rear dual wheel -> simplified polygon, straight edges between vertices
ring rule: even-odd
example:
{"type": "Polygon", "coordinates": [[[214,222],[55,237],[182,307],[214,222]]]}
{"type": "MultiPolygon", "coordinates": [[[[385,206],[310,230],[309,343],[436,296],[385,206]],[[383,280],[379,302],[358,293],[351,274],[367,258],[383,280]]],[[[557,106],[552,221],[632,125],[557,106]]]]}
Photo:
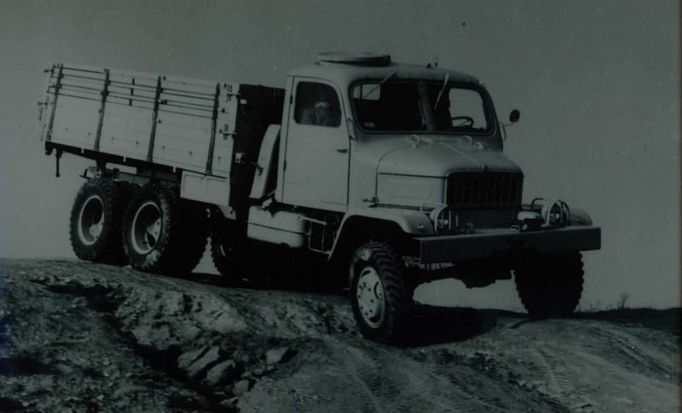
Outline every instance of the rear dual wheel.
{"type": "Polygon", "coordinates": [[[123,218],[122,227],[123,248],[130,264],[136,269],[147,272],[160,273],[180,276],[191,272],[203,255],[206,243],[208,229],[206,211],[201,205],[186,201],[180,202],[175,192],[160,185],[148,185],[136,191],[127,207],[123,218]]]}
{"type": "Polygon", "coordinates": [[[273,246],[263,245],[255,245],[255,241],[247,239],[244,230],[240,230],[236,225],[230,224],[214,230],[212,234],[210,243],[212,260],[216,268],[226,279],[230,283],[238,286],[254,288],[262,288],[270,286],[272,282],[272,272],[278,270],[277,266],[272,264],[276,261],[276,253],[267,250],[273,246]],[[261,251],[262,257],[254,257],[254,251],[261,251]]]}
{"type": "Polygon", "coordinates": [[[97,178],[85,182],[78,192],[72,208],[70,222],[70,240],[74,253],[81,259],[94,262],[123,265],[127,262],[123,249],[120,229],[124,211],[133,190],[133,185],[126,182],[118,182],[108,178],[97,178]]]}
{"type": "Polygon", "coordinates": [[[174,275],[184,275],[192,271],[203,255],[207,241],[208,229],[206,210],[201,204],[179,199],[174,191],[159,185],[148,185],[141,188],[128,182],[113,180],[109,178],[99,178],[86,181],[77,194],[71,213],[70,224],[70,239],[75,254],[81,259],[94,262],[121,265],[129,264],[142,271],[164,273],[174,275]]]}

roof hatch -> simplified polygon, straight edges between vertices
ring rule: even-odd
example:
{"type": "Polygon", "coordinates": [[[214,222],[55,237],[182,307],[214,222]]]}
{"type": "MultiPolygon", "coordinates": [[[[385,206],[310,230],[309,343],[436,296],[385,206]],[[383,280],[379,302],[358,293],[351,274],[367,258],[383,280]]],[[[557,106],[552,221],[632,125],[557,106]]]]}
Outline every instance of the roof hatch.
{"type": "Polygon", "coordinates": [[[323,52],[318,54],[318,62],[325,63],[330,63],[345,64],[365,66],[388,66],[391,62],[391,57],[387,54],[364,53],[352,52],[323,52]]]}

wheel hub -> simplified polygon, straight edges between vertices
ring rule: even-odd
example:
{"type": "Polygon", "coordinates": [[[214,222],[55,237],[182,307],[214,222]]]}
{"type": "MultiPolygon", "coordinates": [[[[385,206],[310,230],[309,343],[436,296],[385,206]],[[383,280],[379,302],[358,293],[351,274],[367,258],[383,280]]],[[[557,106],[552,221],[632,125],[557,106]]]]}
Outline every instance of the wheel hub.
{"type": "Polygon", "coordinates": [[[380,278],[375,269],[368,266],[361,270],[356,289],[356,297],[359,310],[365,322],[371,327],[376,328],[383,322],[385,305],[384,288],[380,278]]]}
{"type": "Polygon", "coordinates": [[[99,238],[103,230],[104,216],[104,203],[99,195],[92,195],[86,199],[80,210],[78,222],[78,235],[81,242],[87,246],[94,244],[99,238]]]}
{"type": "Polygon", "coordinates": [[[159,208],[156,203],[152,201],[148,201],[140,206],[136,212],[132,224],[131,239],[133,248],[137,253],[142,255],[147,254],[153,250],[157,243],[161,235],[162,227],[161,213],[159,208]]]}

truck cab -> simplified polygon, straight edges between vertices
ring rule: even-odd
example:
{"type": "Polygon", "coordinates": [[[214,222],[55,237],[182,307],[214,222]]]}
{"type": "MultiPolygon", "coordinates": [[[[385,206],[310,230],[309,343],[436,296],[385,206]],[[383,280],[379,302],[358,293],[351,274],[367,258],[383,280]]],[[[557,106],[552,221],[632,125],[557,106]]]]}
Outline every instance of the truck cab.
{"type": "Polygon", "coordinates": [[[383,206],[430,208],[445,203],[445,180],[449,174],[483,171],[521,175],[520,169],[502,154],[502,135],[489,94],[477,79],[458,72],[431,67],[390,63],[388,56],[376,56],[366,65],[363,59],[352,56],[323,55],[317,64],[295,69],[288,78],[286,95],[289,103],[283,112],[282,129],[286,142],[280,153],[278,196],[285,203],[344,212],[349,209],[383,206]],[[334,122],[329,124],[313,124],[300,116],[314,104],[319,96],[328,98],[334,122]]]}
{"type": "MultiPolygon", "coordinates": [[[[278,217],[291,223],[290,207],[317,215],[324,223],[325,235],[317,250],[333,256],[346,223],[359,220],[365,223],[372,221],[383,228],[391,227],[413,236],[433,235],[439,233],[463,233],[494,228],[510,228],[516,224],[518,212],[522,209],[523,174],[520,168],[503,154],[503,127],[497,118],[492,99],[480,81],[470,75],[435,67],[393,63],[388,55],[332,54],[320,54],[317,63],[296,69],[288,75],[278,143],[279,152],[275,154],[275,140],[270,144],[264,141],[261,151],[277,157],[276,187],[271,200],[285,207],[269,215],[258,214],[258,207],[252,208],[250,223],[251,237],[263,239],[274,238],[286,225],[277,223],[278,217]]],[[[299,238],[296,246],[306,245],[305,238],[318,231],[317,222],[304,220],[293,226],[285,238],[299,238]]]]}

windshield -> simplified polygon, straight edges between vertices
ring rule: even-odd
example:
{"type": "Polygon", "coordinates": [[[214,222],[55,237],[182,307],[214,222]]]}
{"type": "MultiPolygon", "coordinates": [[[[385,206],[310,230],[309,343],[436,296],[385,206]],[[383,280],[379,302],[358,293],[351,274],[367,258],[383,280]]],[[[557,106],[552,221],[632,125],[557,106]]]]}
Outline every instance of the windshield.
{"type": "Polygon", "coordinates": [[[429,105],[435,125],[434,129],[439,132],[483,133],[489,131],[489,123],[487,119],[484,101],[480,92],[474,89],[449,83],[428,82],[426,86],[427,93],[429,100],[429,105]]]}
{"type": "Polygon", "coordinates": [[[381,81],[367,81],[355,85],[352,89],[353,104],[359,125],[364,129],[370,131],[411,131],[418,132],[427,131],[427,126],[423,116],[420,101],[419,85],[417,82],[381,81]]]}
{"type": "Polygon", "coordinates": [[[359,126],[366,131],[375,132],[420,132],[433,131],[439,133],[465,133],[478,134],[491,132],[489,117],[484,98],[479,91],[471,86],[449,83],[445,81],[432,81],[424,82],[428,104],[423,104],[420,92],[420,81],[375,80],[363,81],[354,85],[351,90],[354,109],[359,126]],[[433,121],[433,125],[429,126],[425,117],[427,109],[430,113],[430,117],[433,121]]]}

